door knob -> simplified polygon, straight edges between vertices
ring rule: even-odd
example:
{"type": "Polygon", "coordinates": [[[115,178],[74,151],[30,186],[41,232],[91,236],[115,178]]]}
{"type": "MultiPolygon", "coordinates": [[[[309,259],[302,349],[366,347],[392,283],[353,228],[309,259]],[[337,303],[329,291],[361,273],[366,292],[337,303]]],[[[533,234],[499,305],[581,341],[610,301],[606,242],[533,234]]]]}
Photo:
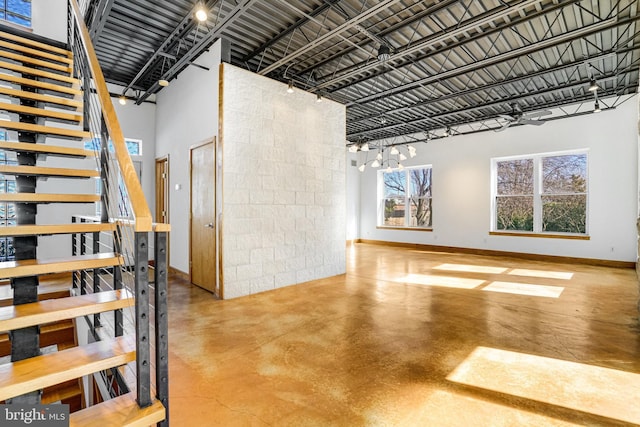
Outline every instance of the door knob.
{"type": "Polygon", "coordinates": [[[214,227],[213,223],[209,223],[204,226],[207,228],[214,228],[214,227]]]}

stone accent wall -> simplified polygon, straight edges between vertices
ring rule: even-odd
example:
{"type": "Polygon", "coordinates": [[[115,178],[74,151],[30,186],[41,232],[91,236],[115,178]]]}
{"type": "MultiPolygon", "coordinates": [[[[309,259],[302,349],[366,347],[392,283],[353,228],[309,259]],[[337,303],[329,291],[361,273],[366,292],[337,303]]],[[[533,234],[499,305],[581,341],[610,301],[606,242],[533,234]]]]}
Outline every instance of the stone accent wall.
{"type": "Polygon", "coordinates": [[[220,142],[222,146],[222,241],[224,299],[232,298],[345,273],[346,266],[345,249],[346,186],[345,121],[346,114],[344,105],[326,100],[317,104],[315,95],[298,90],[289,95],[286,85],[224,63],[222,75],[222,92],[220,142]]]}

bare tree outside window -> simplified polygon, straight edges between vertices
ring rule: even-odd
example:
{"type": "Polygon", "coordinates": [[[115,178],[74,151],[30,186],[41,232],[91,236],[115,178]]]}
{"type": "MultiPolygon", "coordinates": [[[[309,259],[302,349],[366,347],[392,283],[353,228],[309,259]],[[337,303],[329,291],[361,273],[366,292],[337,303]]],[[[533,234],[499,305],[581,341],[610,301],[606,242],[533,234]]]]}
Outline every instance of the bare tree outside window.
{"type": "Polygon", "coordinates": [[[410,225],[418,227],[432,227],[432,188],[431,184],[432,178],[432,168],[421,168],[419,169],[413,169],[409,170],[411,189],[411,214],[410,225]]]}
{"type": "Polygon", "coordinates": [[[569,154],[532,156],[532,158],[500,160],[495,163],[496,184],[495,193],[495,230],[587,234],[587,153],[574,153],[569,154]]]}
{"type": "Polygon", "coordinates": [[[533,221],[534,213],[533,203],[534,189],[533,180],[534,176],[533,171],[533,159],[520,159],[516,160],[502,161],[497,163],[496,229],[499,230],[510,230],[533,231],[533,221]]]}
{"type": "Polygon", "coordinates": [[[382,225],[392,227],[405,227],[428,228],[432,227],[432,201],[431,170],[430,166],[415,168],[382,172],[383,198],[380,204],[382,211],[382,225]]]}
{"type": "Polygon", "coordinates": [[[546,157],[542,159],[542,231],[573,233],[586,233],[587,178],[587,158],[586,154],[546,157]]]}

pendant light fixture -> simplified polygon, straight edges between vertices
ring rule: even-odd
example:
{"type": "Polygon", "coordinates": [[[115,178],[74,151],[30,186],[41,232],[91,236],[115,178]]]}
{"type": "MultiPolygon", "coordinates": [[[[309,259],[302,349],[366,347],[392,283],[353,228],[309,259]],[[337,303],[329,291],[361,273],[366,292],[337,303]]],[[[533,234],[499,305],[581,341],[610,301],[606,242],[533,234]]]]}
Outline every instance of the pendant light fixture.
{"type": "Polygon", "coordinates": [[[199,2],[196,9],[195,14],[195,18],[200,22],[205,22],[208,18],[208,14],[206,9],[203,3],[199,2]]]}

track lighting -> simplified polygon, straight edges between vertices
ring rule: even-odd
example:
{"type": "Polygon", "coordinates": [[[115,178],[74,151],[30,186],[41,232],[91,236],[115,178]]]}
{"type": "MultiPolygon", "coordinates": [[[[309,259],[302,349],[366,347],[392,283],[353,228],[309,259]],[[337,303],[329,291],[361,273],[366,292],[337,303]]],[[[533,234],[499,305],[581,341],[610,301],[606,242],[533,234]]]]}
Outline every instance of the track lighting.
{"type": "Polygon", "coordinates": [[[356,153],[358,150],[358,146],[354,144],[350,146],[349,147],[348,151],[351,153],[356,153]]]}
{"type": "Polygon", "coordinates": [[[125,95],[121,95],[118,100],[119,104],[124,106],[125,104],[126,106],[127,100],[126,98],[125,95]]]}
{"type": "Polygon", "coordinates": [[[400,161],[405,161],[407,159],[406,155],[405,155],[402,153],[400,153],[399,158],[400,161]]]}
{"type": "Polygon", "coordinates": [[[361,164],[358,168],[360,172],[364,172],[364,171],[366,167],[367,166],[363,163],[364,164],[361,164]]]}
{"type": "Polygon", "coordinates": [[[598,113],[602,111],[601,109],[598,101],[595,101],[594,108],[593,112],[596,113],[598,113]]]}
{"type": "Polygon", "coordinates": [[[591,77],[590,81],[590,85],[588,89],[589,91],[593,92],[599,90],[600,88],[595,79],[591,77]]]}
{"type": "Polygon", "coordinates": [[[370,151],[369,150],[369,146],[368,143],[364,143],[360,146],[360,150],[366,152],[370,151]]]}
{"type": "Polygon", "coordinates": [[[376,154],[376,158],[378,161],[382,161],[383,159],[382,153],[378,152],[377,156],[376,154]]]}
{"type": "Polygon", "coordinates": [[[165,79],[159,79],[158,82],[159,86],[164,87],[170,86],[169,85],[169,81],[165,79]]]}
{"type": "Polygon", "coordinates": [[[399,150],[394,146],[393,148],[392,146],[390,153],[393,155],[397,155],[399,154],[399,150]]]}
{"type": "Polygon", "coordinates": [[[372,164],[371,167],[376,168],[380,167],[381,164],[380,163],[377,158],[372,164]]]}
{"type": "Polygon", "coordinates": [[[317,94],[316,101],[317,102],[319,103],[322,102],[322,96],[319,94],[317,94]]]}
{"type": "Polygon", "coordinates": [[[287,93],[293,93],[294,91],[293,85],[293,81],[291,79],[288,84],[287,93]]]}

